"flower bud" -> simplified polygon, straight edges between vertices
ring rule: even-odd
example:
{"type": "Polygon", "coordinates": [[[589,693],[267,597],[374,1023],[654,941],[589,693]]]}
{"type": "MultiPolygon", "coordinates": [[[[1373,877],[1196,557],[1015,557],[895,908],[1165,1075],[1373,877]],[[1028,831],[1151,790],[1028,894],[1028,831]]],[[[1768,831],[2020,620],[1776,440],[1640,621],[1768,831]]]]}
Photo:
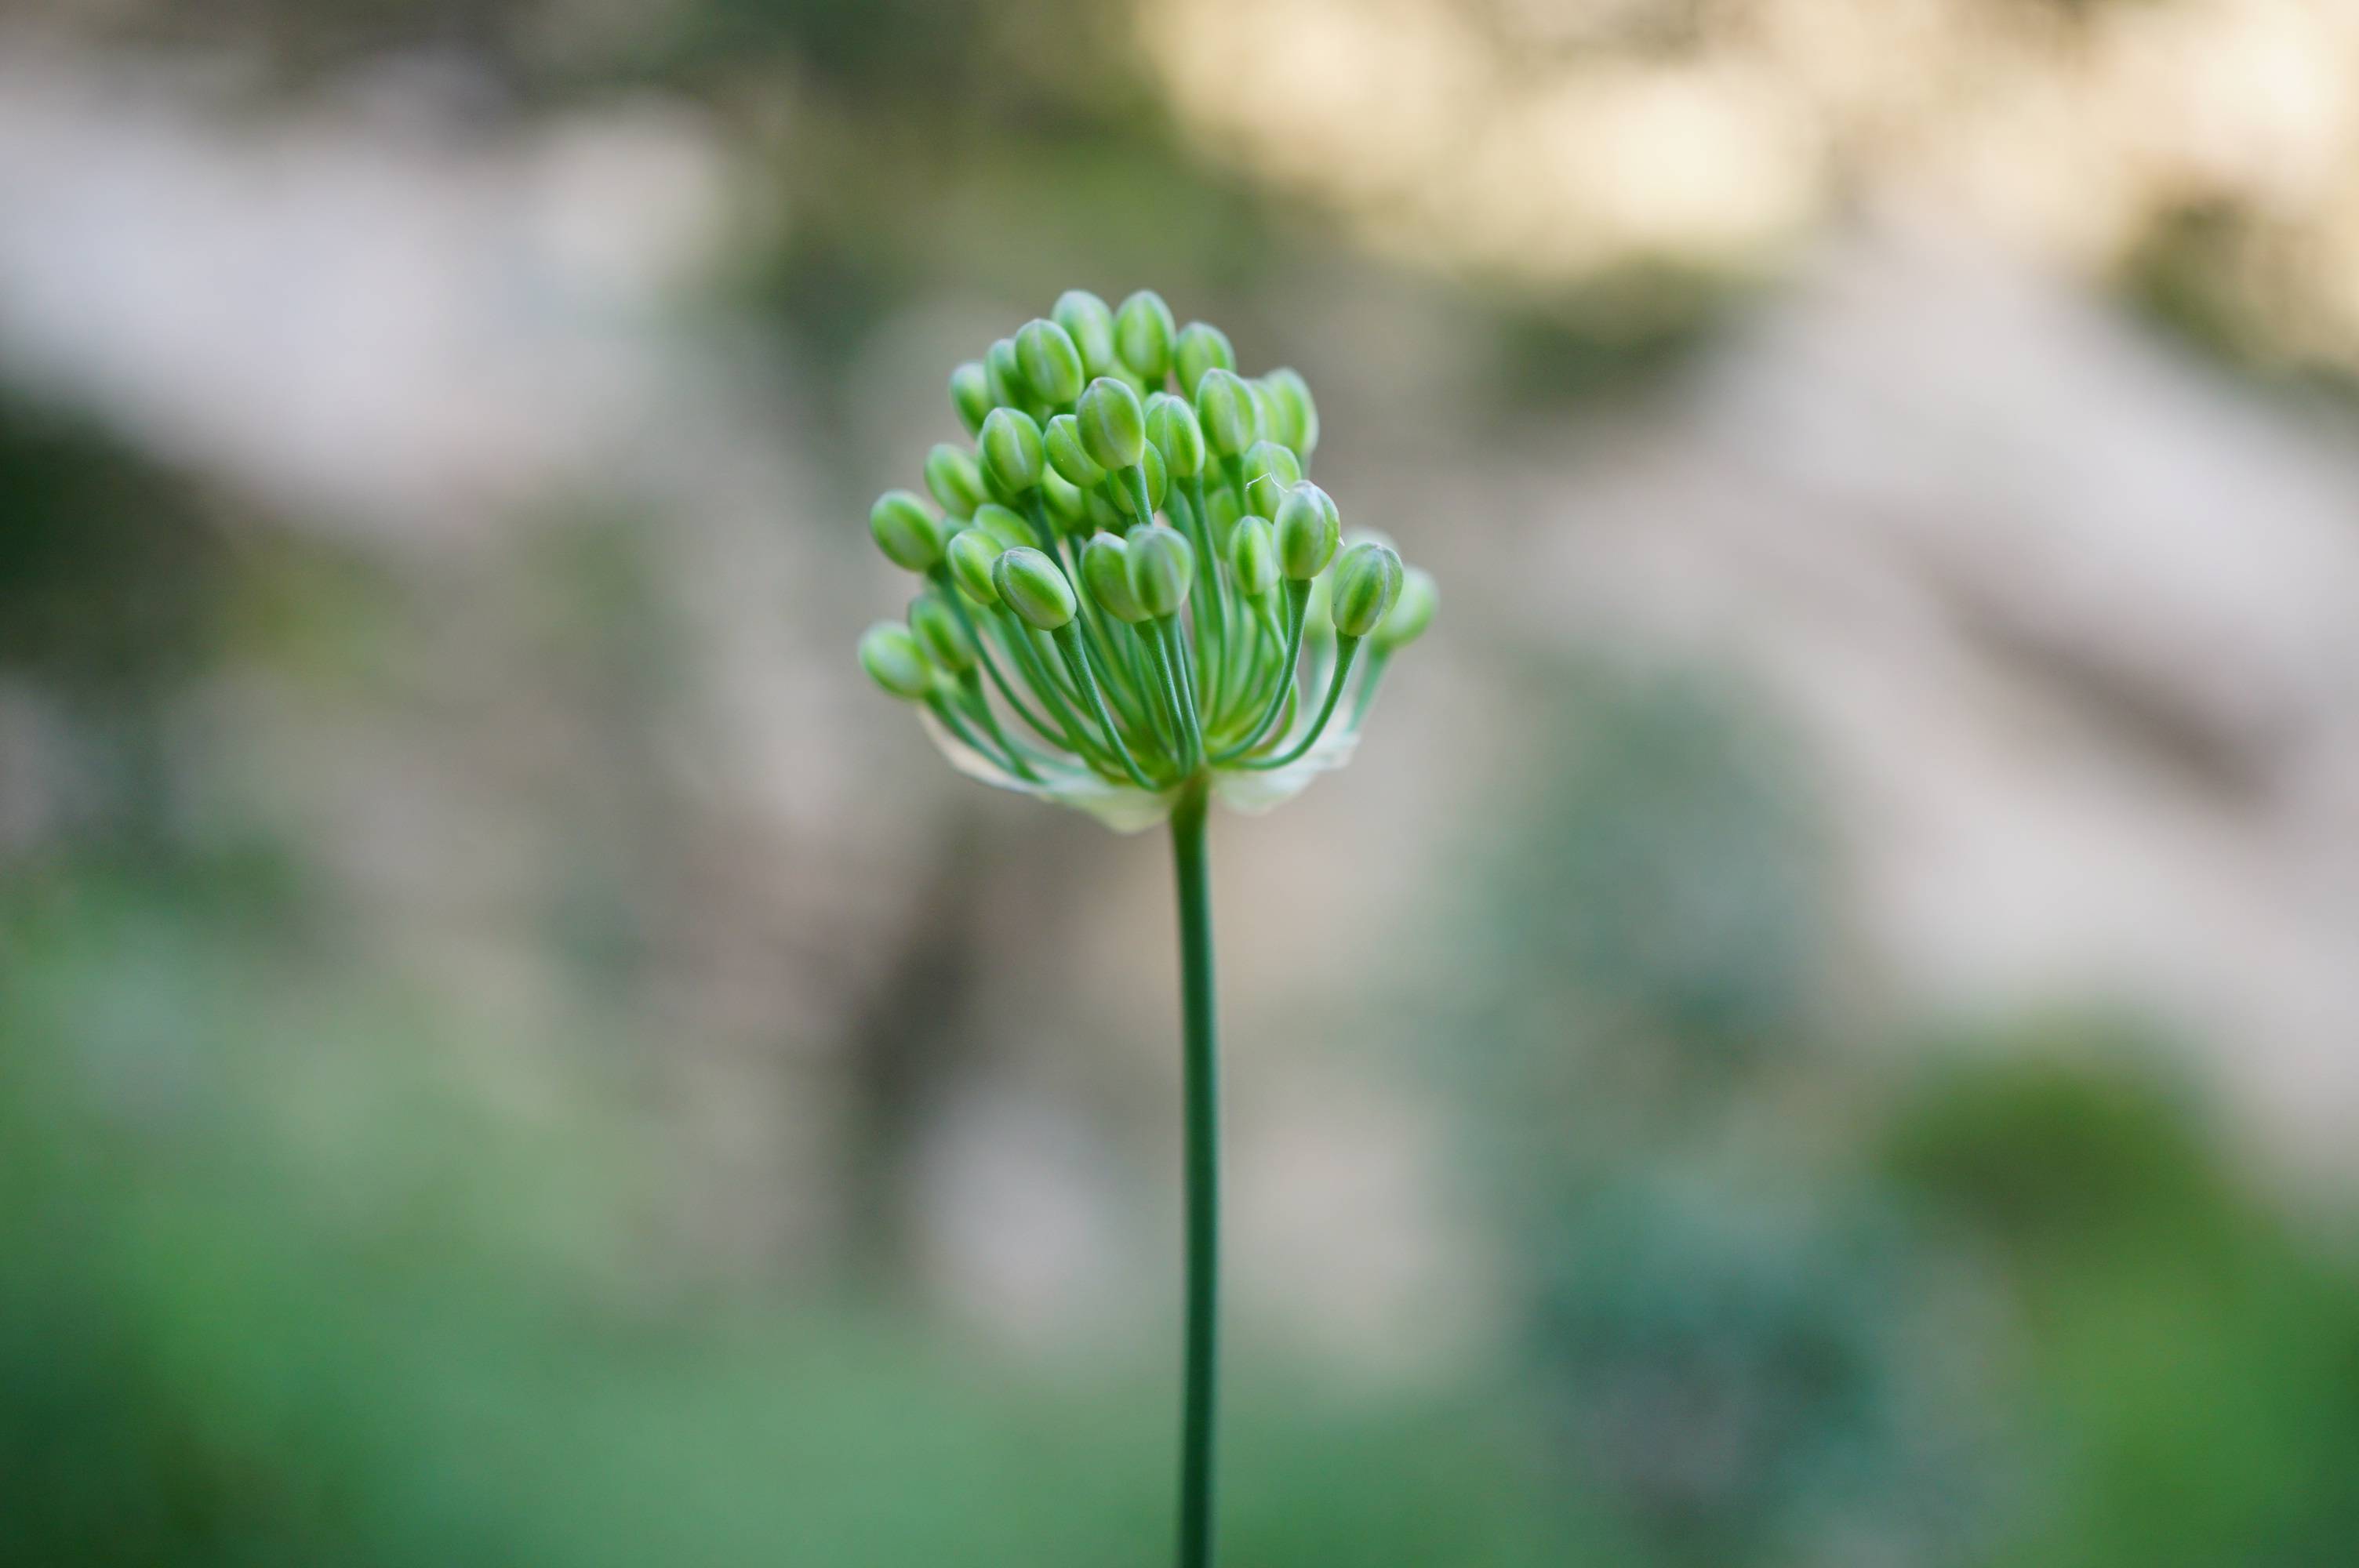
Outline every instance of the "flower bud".
{"type": "Polygon", "coordinates": [[[1206,493],[1206,508],[1212,540],[1216,548],[1225,551],[1233,531],[1245,511],[1226,484],[1210,488],[1206,493]]]}
{"type": "Polygon", "coordinates": [[[984,361],[987,384],[995,405],[1024,409],[1035,401],[1034,394],[1023,373],[1014,338],[1004,338],[993,342],[984,361]]]}
{"type": "Polygon", "coordinates": [[[1148,618],[1131,589],[1128,575],[1128,551],[1125,541],[1112,533],[1101,533],[1090,540],[1082,556],[1081,574],[1093,600],[1109,614],[1126,623],[1137,623],[1148,618]]]}
{"type": "Polygon", "coordinates": [[[1275,587],[1280,572],[1274,531],[1268,520],[1256,515],[1248,515],[1239,519],[1229,536],[1227,557],[1239,590],[1249,599],[1259,600],[1275,587]]]}
{"type": "Polygon", "coordinates": [[[1078,433],[1086,454],[1103,470],[1118,470],[1138,463],[1145,442],[1144,415],[1139,397],[1127,384],[1111,377],[1099,377],[1085,389],[1077,406],[1078,433]]]}
{"type": "Polygon", "coordinates": [[[1337,562],[1331,589],[1331,612],[1338,634],[1352,637],[1365,637],[1381,624],[1397,597],[1403,578],[1401,558],[1390,546],[1373,541],[1362,541],[1344,551],[1337,562]]]}
{"type": "Polygon", "coordinates": [[[1339,516],[1332,500],[1316,485],[1302,481],[1288,489],[1278,505],[1274,524],[1282,571],[1287,578],[1299,582],[1315,579],[1335,555],[1340,531],[1339,516]]]}
{"type": "Polygon", "coordinates": [[[1114,345],[1114,315],[1103,299],[1086,290],[1074,289],[1061,294],[1051,311],[1051,319],[1067,332],[1080,352],[1087,376],[1093,377],[1110,373],[1117,360],[1114,345]]]}
{"type": "Polygon", "coordinates": [[[1069,333],[1053,320],[1037,318],[1019,330],[1016,340],[1017,362],[1024,379],[1041,400],[1051,406],[1061,407],[1075,401],[1088,379],[1081,352],[1069,333]]]}
{"type": "MultiPolygon", "coordinates": [[[[1248,510],[1258,512],[1276,507],[1281,495],[1303,479],[1299,461],[1288,448],[1266,439],[1256,442],[1245,454],[1242,470],[1245,483],[1245,497],[1248,510]]],[[[1277,517],[1274,509],[1266,514],[1277,517]]]]}
{"type": "Polygon", "coordinates": [[[965,362],[952,371],[949,384],[951,402],[962,422],[971,437],[979,434],[984,421],[996,403],[992,392],[985,366],[982,362],[965,362]]]}
{"type": "Polygon", "coordinates": [[[1051,468],[1072,486],[1086,492],[1103,481],[1106,470],[1092,458],[1082,444],[1078,420],[1075,415],[1060,414],[1049,419],[1043,437],[1045,456],[1051,468]]]}
{"type": "Polygon", "coordinates": [[[1085,493],[1091,530],[1118,535],[1129,525],[1124,512],[1116,507],[1107,495],[1108,486],[1103,485],[1085,493]]]}
{"type": "Polygon", "coordinates": [[[979,443],[983,467],[995,484],[1006,492],[1018,497],[1037,488],[1045,465],[1040,430],[1030,416],[1015,407],[995,408],[984,423],[979,443]]]}
{"type": "Polygon", "coordinates": [[[1431,576],[1420,568],[1405,567],[1399,589],[1392,608],[1376,629],[1375,635],[1378,647],[1389,651],[1408,645],[1422,634],[1430,622],[1438,604],[1438,589],[1431,576]]]}
{"type": "Polygon", "coordinates": [[[987,503],[977,509],[972,522],[972,529],[983,532],[995,540],[1002,549],[1036,544],[1037,536],[1025,518],[1008,507],[996,503],[987,503]]]}
{"type": "Polygon", "coordinates": [[[1234,373],[1237,362],[1231,342],[1221,330],[1206,322],[1192,322],[1180,331],[1174,344],[1173,362],[1183,394],[1192,401],[1207,371],[1216,368],[1234,373]]]}
{"type": "Polygon", "coordinates": [[[970,598],[985,606],[998,603],[998,592],[992,575],[999,557],[1008,546],[986,527],[975,526],[962,531],[951,539],[947,553],[947,564],[952,579],[970,598]]]}
{"type": "Polygon", "coordinates": [[[1041,492],[1044,508],[1051,524],[1065,533],[1081,533],[1088,527],[1089,513],[1085,494],[1050,467],[1042,473],[1041,492]]]}
{"type": "Polygon", "coordinates": [[[1114,337],[1117,357],[1151,387],[1160,386],[1169,370],[1176,327],[1172,313],[1161,297],[1151,290],[1141,289],[1125,299],[1115,316],[1114,337]]]}
{"type": "Polygon", "coordinates": [[[1194,552],[1185,536],[1167,525],[1143,524],[1132,530],[1126,539],[1128,584],[1139,608],[1149,617],[1159,619],[1177,614],[1186,602],[1194,573],[1194,552]]]}
{"type": "Polygon", "coordinates": [[[894,490],[882,494],[873,505],[870,517],[872,534],[882,552],[897,565],[912,571],[926,572],[941,558],[948,531],[916,495],[905,490],[894,490]]]}
{"type": "Polygon", "coordinates": [[[1265,407],[1276,427],[1270,433],[1272,438],[1307,460],[1316,449],[1319,438],[1319,421],[1315,405],[1304,377],[1290,368],[1279,368],[1261,378],[1265,407]]]}
{"type": "Polygon", "coordinates": [[[954,676],[962,675],[974,666],[977,653],[964,628],[945,600],[932,593],[919,596],[910,605],[908,623],[931,663],[954,676]]]}
{"type": "Polygon", "coordinates": [[[1162,506],[1169,492],[1169,472],[1160,451],[1151,444],[1142,448],[1139,468],[1144,475],[1150,517],[1141,518],[1136,515],[1137,500],[1125,475],[1111,475],[1106,488],[1111,491],[1114,505],[1125,519],[1133,522],[1151,521],[1152,513],[1162,506]]]}
{"type": "Polygon", "coordinates": [[[905,627],[891,622],[878,622],[863,635],[857,647],[860,662],[875,683],[890,695],[911,701],[923,699],[931,690],[932,674],[918,639],[905,627]]]}
{"type": "Polygon", "coordinates": [[[1258,438],[1259,429],[1255,407],[1245,384],[1229,369],[1215,366],[1207,370],[1200,379],[1194,394],[1195,409],[1209,449],[1214,455],[1223,458],[1241,456],[1258,438]]]}
{"type": "Polygon", "coordinates": [[[1053,631],[1071,622],[1078,607],[1071,587],[1054,560],[1036,548],[1017,547],[1004,552],[994,568],[994,580],[1003,600],[1028,623],[1042,631],[1053,631]]]}
{"type": "Polygon", "coordinates": [[[946,513],[959,518],[968,518],[989,499],[979,465],[972,453],[950,443],[939,443],[931,449],[924,463],[924,478],[929,490],[946,513]]]}
{"type": "Polygon", "coordinates": [[[1169,476],[1184,478],[1201,472],[1205,460],[1205,441],[1192,407],[1186,399],[1168,394],[1157,394],[1147,408],[1147,434],[1150,446],[1160,452],[1169,476]]]}

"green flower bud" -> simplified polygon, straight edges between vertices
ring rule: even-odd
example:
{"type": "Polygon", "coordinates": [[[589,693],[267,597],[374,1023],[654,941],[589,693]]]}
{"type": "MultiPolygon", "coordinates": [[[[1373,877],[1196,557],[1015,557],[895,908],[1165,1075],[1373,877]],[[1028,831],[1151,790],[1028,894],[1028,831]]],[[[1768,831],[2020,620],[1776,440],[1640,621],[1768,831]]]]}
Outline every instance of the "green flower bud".
{"type": "Polygon", "coordinates": [[[920,700],[929,694],[933,676],[919,642],[907,628],[888,621],[874,624],[862,637],[858,645],[859,659],[873,680],[888,694],[908,700],[920,700]]]}
{"type": "Polygon", "coordinates": [[[1256,442],[1244,455],[1243,467],[1248,511],[1266,512],[1275,518],[1278,497],[1303,480],[1300,463],[1291,449],[1267,439],[1256,442]]]}
{"type": "Polygon", "coordinates": [[[1150,518],[1138,518],[1136,514],[1137,503],[1125,476],[1119,474],[1110,475],[1106,487],[1111,492],[1114,505],[1125,519],[1133,522],[1150,521],[1152,512],[1162,507],[1169,492],[1169,472],[1160,451],[1151,444],[1142,448],[1139,466],[1144,474],[1150,518]]]}
{"type": "Polygon", "coordinates": [[[908,625],[932,663],[955,676],[973,667],[977,657],[975,647],[947,601],[931,593],[919,596],[909,606],[908,625]]]}
{"type": "Polygon", "coordinates": [[[1126,623],[1137,623],[1148,618],[1131,589],[1128,575],[1128,550],[1124,540],[1110,533],[1102,533],[1092,538],[1082,552],[1081,574],[1093,600],[1107,613],[1126,623]]]}
{"type": "Polygon", "coordinates": [[[1237,362],[1231,342],[1220,328],[1200,321],[1189,324],[1179,334],[1174,343],[1173,362],[1183,394],[1192,401],[1206,373],[1214,368],[1234,373],[1237,362]]]}
{"type": "Polygon", "coordinates": [[[982,362],[967,362],[957,366],[951,373],[949,384],[951,402],[970,437],[978,434],[985,418],[995,405],[985,367],[982,362]]]}
{"type": "Polygon", "coordinates": [[[1195,409],[1210,451],[1223,459],[1240,456],[1259,438],[1257,414],[1245,384],[1230,370],[1215,366],[1203,373],[1194,393],[1195,409]]]}
{"type": "Polygon", "coordinates": [[[882,552],[897,565],[912,571],[926,572],[941,558],[948,531],[916,495],[905,490],[893,490],[881,494],[872,507],[870,518],[871,533],[882,552]]]}
{"type": "Polygon", "coordinates": [[[1138,395],[1127,384],[1111,377],[1098,377],[1086,387],[1077,406],[1078,433],[1086,454],[1103,470],[1117,470],[1137,464],[1146,443],[1143,409],[1138,395]]]}
{"type": "Polygon", "coordinates": [[[1307,460],[1315,449],[1319,439],[1319,421],[1315,405],[1305,379],[1289,367],[1274,370],[1261,379],[1265,407],[1273,418],[1272,438],[1307,460]]]}
{"type": "Polygon", "coordinates": [[[1249,599],[1260,599],[1274,588],[1280,573],[1275,535],[1269,521],[1256,514],[1239,518],[1229,536],[1226,555],[1240,591],[1249,599]]]}
{"type": "Polygon", "coordinates": [[[1085,532],[1089,520],[1089,511],[1084,492],[1063,478],[1054,468],[1049,468],[1042,475],[1041,492],[1044,507],[1052,524],[1065,533],[1085,532]]]}
{"type": "Polygon", "coordinates": [[[995,403],[1001,406],[1027,408],[1035,401],[1034,394],[1022,370],[1014,338],[1004,338],[994,342],[985,357],[986,380],[995,403]]]}
{"type": "Polygon", "coordinates": [[[995,408],[985,420],[980,438],[981,462],[994,482],[1009,494],[1020,496],[1037,488],[1045,467],[1041,432],[1032,417],[1016,407],[995,408]]]}
{"type": "Polygon", "coordinates": [[[1287,491],[1277,508],[1274,524],[1281,568],[1288,579],[1305,582],[1316,578],[1335,555],[1340,533],[1340,522],[1336,508],[1325,492],[1314,484],[1300,481],[1287,491]]]}
{"type": "Polygon", "coordinates": [[[1019,330],[1016,340],[1016,359],[1024,380],[1039,398],[1050,406],[1061,407],[1075,401],[1088,380],[1081,351],[1066,330],[1052,319],[1035,319],[1019,330]]]}
{"type": "Polygon", "coordinates": [[[994,568],[994,580],[1003,600],[1029,624],[1042,631],[1054,631],[1072,621],[1078,605],[1071,587],[1054,560],[1036,548],[1017,547],[1005,551],[994,568]]]}
{"type": "Polygon", "coordinates": [[[1190,404],[1185,399],[1168,394],[1157,394],[1147,408],[1147,433],[1149,446],[1159,452],[1170,476],[1184,478],[1201,472],[1205,460],[1205,440],[1190,404]]]}
{"type": "Polygon", "coordinates": [[[1103,299],[1086,290],[1068,290],[1058,298],[1050,316],[1066,331],[1081,354],[1087,376],[1093,377],[1110,373],[1117,362],[1114,342],[1114,315],[1103,299]]]}
{"type": "Polygon", "coordinates": [[[971,517],[989,498],[979,465],[972,453],[950,443],[939,443],[930,449],[924,465],[924,478],[929,490],[946,513],[959,518],[971,517]]]}
{"type": "Polygon", "coordinates": [[[1408,645],[1420,636],[1430,624],[1438,605],[1438,589],[1432,577],[1419,567],[1405,567],[1399,590],[1392,608],[1374,633],[1379,648],[1390,651],[1408,645]]]}
{"type": "Polygon", "coordinates": [[[1158,294],[1142,288],[1126,298],[1115,316],[1114,337],[1117,357],[1150,386],[1160,386],[1169,372],[1177,328],[1170,309],[1158,294]]]}
{"type": "Polygon", "coordinates": [[[951,540],[946,558],[951,578],[958,587],[975,601],[985,606],[998,603],[998,592],[992,574],[999,557],[1008,546],[985,527],[974,526],[962,531],[951,540]]]}
{"type": "Polygon", "coordinates": [[[1210,488],[1206,493],[1206,507],[1212,539],[1216,548],[1225,552],[1234,528],[1245,512],[1226,484],[1210,488]]]}
{"type": "Polygon", "coordinates": [[[1105,485],[1086,492],[1085,498],[1092,529],[1117,535],[1129,525],[1125,514],[1108,497],[1105,485]]]}
{"type": "Polygon", "coordinates": [[[1397,597],[1404,576],[1400,557],[1386,545],[1364,540],[1344,551],[1337,563],[1331,590],[1331,612],[1339,635],[1363,638],[1381,625],[1397,597]]]}
{"type": "Polygon", "coordinates": [[[1043,437],[1046,459],[1054,470],[1074,487],[1087,492],[1103,481],[1106,470],[1092,458],[1082,443],[1077,416],[1062,413],[1049,419],[1043,437]]]}
{"type": "Polygon", "coordinates": [[[1010,508],[996,503],[986,503],[977,510],[972,521],[972,531],[981,531],[992,538],[1002,549],[1036,544],[1037,536],[1027,520],[1010,508]]]}
{"type": "Polygon", "coordinates": [[[1186,602],[1194,572],[1194,552],[1185,536],[1167,525],[1143,524],[1132,530],[1126,539],[1128,584],[1139,608],[1149,617],[1159,619],[1177,614],[1186,602]]]}

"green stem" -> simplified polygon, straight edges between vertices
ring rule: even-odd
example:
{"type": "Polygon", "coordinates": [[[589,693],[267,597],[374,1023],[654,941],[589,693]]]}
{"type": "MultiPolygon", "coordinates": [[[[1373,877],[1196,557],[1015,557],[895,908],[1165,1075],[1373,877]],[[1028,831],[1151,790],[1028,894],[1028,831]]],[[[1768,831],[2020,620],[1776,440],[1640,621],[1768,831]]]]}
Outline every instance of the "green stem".
{"type": "Polygon", "coordinates": [[[1304,755],[1321,735],[1334,711],[1346,683],[1360,643],[1360,638],[1339,635],[1337,639],[1337,662],[1328,683],[1325,698],[1314,719],[1298,742],[1280,755],[1253,759],[1239,764],[1245,769],[1268,770],[1289,765],[1304,755]]]}
{"type": "Polygon", "coordinates": [[[1182,979],[1186,1206],[1186,1326],[1178,1554],[1179,1568],[1210,1568],[1214,1560],[1214,1459],[1218,1376],[1220,1177],[1218,1058],[1213,950],[1206,845],[1208,782],[1200,775],[1187,789],[1171,818],[1182,979]]]}

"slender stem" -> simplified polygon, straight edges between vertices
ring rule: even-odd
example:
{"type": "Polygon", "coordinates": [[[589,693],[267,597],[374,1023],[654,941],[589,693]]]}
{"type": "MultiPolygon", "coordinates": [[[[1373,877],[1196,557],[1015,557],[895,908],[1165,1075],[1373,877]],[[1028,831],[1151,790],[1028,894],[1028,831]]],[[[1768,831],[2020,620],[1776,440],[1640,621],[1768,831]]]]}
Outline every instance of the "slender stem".
{"type": "Polygon", "coordinates": [[[1201,773],[1185,791],[1171,819],[1182,982],[1184,1067],[1187,1311],[1178,1552],[1179,1568],[1210,1568],[1214,1560],[1214,1461],[1218,1379],[1220,1184],[1218,1059],[1213,948],[1206,847],[1207,781],[1201,773]]]}
{"type": "Polygon", "coordinates": [[[1309,728],[1294,745],[1279,755],[1254,758],[1240,764],[1245,769],[1266,770],[1287,766],[1302,757],[1319,739],[1332,715],[1346,684],[1360,642],[1360,638],[1339,635],[1337,639],[1338,654],[1322,705],[1309,728]]]}
{"type": "Polygon", "coordinates": [[[1259,719],[1241,741],[1213,756],[1215,763],[1229,762],[1252,751],[1269,730],[1294,688],[1296,667],[1302,644],[1305,612],[1310,588],[1310,582],[1289,579],[1286,585],[1287,630],[1277,676],[1259,719]]]}

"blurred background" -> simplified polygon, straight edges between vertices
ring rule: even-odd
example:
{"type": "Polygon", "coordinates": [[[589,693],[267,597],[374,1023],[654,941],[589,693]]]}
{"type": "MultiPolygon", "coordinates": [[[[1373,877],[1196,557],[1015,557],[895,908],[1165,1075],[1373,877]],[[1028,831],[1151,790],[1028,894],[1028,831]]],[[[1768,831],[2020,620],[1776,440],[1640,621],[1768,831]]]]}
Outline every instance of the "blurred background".
{"type": "Polygon", "coordinates": [[[1357,762],[1275,816],[1215,826],[1234,1194],[1225,1558],[1235,1568],[2344,1564],[2359,1501],[2359,11],[2334,0],[14,0],[0,16],[0,1562],[48,1565],[1156,1564],[1168,1557],[1178,1348],[1176,987],[1165,845],[959,780],[853,663],[853,637],[908,593],[865,536],[866,503],[956,431],[943,377],[1069,287],[1153,288],[1232,333],[1247,370],[1299,366],[1322,403],[1321,482],[1442,582],[1437,630],[1397,666],[1357,762]]]}

